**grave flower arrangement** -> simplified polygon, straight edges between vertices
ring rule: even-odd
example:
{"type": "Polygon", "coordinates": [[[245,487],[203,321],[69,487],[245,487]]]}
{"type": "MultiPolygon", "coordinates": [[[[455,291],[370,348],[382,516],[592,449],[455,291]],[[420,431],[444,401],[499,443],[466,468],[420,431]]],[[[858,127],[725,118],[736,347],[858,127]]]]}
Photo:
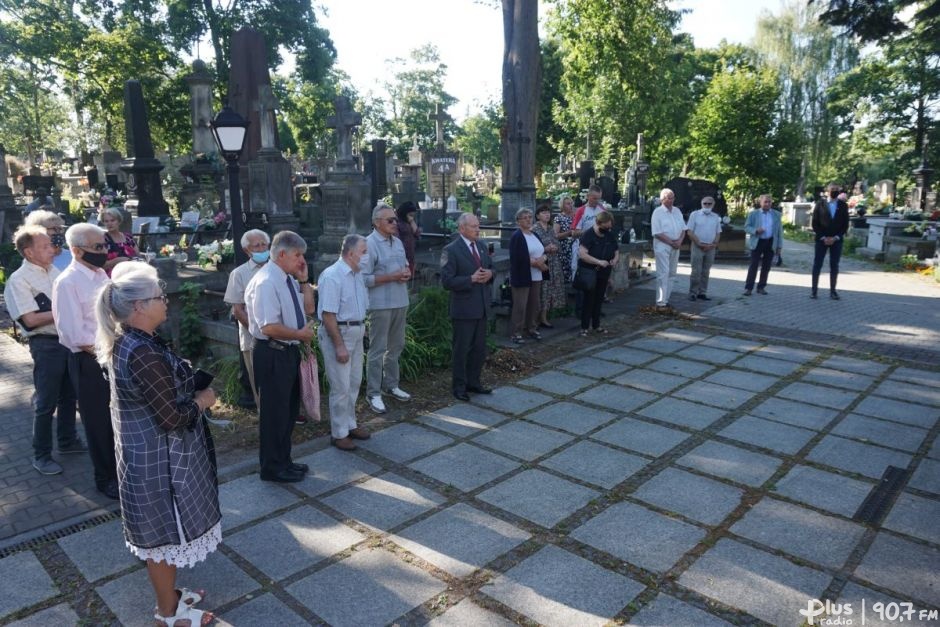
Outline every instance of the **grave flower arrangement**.
{"type": "Polygon", "coordinates": [[[159,253],[158,253],[160,257],[169,257],[176,252],[174,245],[166,244],[160,248],[159,253]]]}
{"type": "Polygon", "coordinates": [[[227,221],[227,217],[226,213],[220,211],[214,215],[207,216],[199,219],[197,230],[213,230],[223,228],[223,226],[227,221]]]}
{"type": "Polygon", "coordinates": [[[197,253],[197,260],[200,266],[204,268],[209,265],[215,265],[217,268],[219,264],[234,262],[234,242],[230,239],[224,240],[216,240],[209,244],[203,245],[195,245],[197,253]]]}

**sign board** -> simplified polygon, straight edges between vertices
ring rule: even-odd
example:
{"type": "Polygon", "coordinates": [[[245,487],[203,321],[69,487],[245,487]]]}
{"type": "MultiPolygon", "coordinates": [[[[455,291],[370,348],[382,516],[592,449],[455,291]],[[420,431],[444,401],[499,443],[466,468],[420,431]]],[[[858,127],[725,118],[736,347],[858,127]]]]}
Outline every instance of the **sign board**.
{"type": "Polygon", "coordinates": [[[431,175],[453,174],[457,172],[457,155],[442,155],[440,156],[432,156],[430,160],[430,169],[431,175]]]}

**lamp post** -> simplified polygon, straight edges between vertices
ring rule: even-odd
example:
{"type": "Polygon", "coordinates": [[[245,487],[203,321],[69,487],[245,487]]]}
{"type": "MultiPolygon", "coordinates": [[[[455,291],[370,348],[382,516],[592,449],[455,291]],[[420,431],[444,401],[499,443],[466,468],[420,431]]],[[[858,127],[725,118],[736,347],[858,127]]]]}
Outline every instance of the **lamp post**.
{"type": "Polygon", "coordinates": [[[241,238],[245,230],[245,218],[242,211],[239,181],[239,159],[244,146],[247,128],[250,122],[246,120],[230,107],[226,105],[216,116],[210,124],[214,138],[223,157],[227,162],[232,220],[232,233],[236,264],[239,265],[247,261],[247,256],[241,246],[241,238]]]}

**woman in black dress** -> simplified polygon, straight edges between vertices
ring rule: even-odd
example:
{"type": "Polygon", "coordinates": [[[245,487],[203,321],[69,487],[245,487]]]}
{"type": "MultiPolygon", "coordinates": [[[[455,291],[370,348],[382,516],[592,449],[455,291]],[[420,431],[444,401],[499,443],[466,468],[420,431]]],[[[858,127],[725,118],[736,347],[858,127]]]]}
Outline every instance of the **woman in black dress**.
{"type": "Polygon", "coordinates": [[[619,260],[618,242],[612,232],[613,222],[611,213],[602,210],[596,217],[593,225],[581,237],[578,250],[578,269],[596,270],[596,282],[591,290],[585,291],[581,317],[581,336],[587,336],[589,327],[599,334],[608,332],[600,326],[601,309],[607,285],[613,268],[619,260]]]}

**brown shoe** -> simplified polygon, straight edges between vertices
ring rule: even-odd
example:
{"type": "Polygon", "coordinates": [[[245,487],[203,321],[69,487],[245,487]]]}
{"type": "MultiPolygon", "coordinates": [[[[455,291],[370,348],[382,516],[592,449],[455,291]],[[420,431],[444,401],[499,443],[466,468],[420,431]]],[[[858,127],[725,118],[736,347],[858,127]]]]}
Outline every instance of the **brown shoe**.
{"type": "Polygon", "coordinates": [[[359,427],[350,430],[348,436],[354,439],[359,440],[367,440],[371,438],[371,434],[364,427],[359,427]]]}
{"type": "Polygon", "coordinates": [[[337,439],[331,437],[330,441],[332,445],[341,450],[346,451],[353,451],[357,449],[357,447],[350,437],[348,437],[337,439]]]}

